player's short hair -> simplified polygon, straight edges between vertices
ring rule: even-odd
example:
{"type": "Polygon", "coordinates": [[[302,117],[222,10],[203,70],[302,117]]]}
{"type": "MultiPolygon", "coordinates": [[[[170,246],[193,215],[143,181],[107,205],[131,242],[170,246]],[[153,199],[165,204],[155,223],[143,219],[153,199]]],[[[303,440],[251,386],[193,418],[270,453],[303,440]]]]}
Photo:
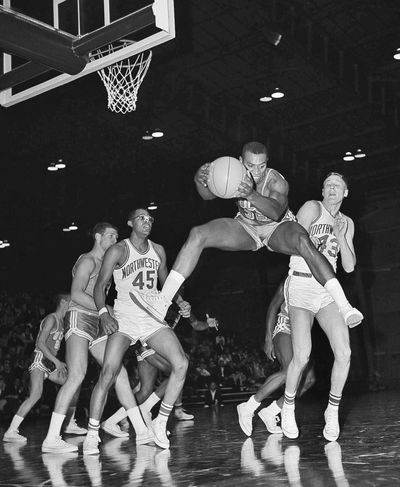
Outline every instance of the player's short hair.
{"type": "Polygon", "coordinates": [[[59,306],[62,300],[70,301],[70,294],[66,292],[62,292],[57,294],[53,297],[53,300],[54,304],[57,308],[59,306]]]}
{"type": "Polygon", "coordinates": [[[243,147],[242,152],[242,156],[243,158],[246,152],[250,152],[254,154],[268,154],[268,151],[266,146],[259,142],[254,141],[246,143],[243,147]]]}
{"type": "Polygon", "coordinates": [[[105,232],[107,228],[111,228],[117,231],[118,231],[117,227],[112,224],[108,222],[100,222],[96,224],[95,224],[93,228],[90,233],[91,237],[95,240],[95,235],[97,234],[104,235],[105,232]]]}
{"type": "Polygon", "coordinates": [[[345,184],[345,185],[348,190],[348,181],[346,177],[342,174],[337,172],[329,172],[325,178],[324,177],[323,185],[324,185],[326,180],[331,176],[337,176],[341,178],[345,184]]]}
{"type": "Polygon", "coordinates": [[[134,217],[136,212],[139,210],[146,210],[144,211],[149,212],[146,206],[144,204],[143,206],[139,206],[131,210],[128,215],[128,221],[132,221],[134,217]]]}

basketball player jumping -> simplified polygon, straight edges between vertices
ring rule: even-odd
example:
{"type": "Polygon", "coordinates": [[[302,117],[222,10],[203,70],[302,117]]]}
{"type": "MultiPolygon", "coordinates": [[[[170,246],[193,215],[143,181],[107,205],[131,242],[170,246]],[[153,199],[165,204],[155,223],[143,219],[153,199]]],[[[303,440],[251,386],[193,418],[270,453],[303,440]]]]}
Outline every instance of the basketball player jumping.
{"type": "MultiPolygon", "coordinates": [[[[83,446],[83,454],[97,454],[99,439],[98,431],[101,417],[110,387],[112,386],[120,369],[124,354],[131,344],[139,340],[146,343],[170,363],[171,371],[163,400],[161,404],[159,414],[152,423],[155,443],[162,448],[169,448],[169,441],[166,431],[167,420],[175,402],[184,384],[188,362],[180,343],[175,334],[166,324],[155,320],[132,302],[130,296],[137,288],[142,292],[150,292],[157,289],[157,279],[163,284],[167,275],[166,257],[164,247],[149,240],[154,220],[145,208],[138,208],[129,213],[128,224],[132,228],[130,237],[109,248],[106,252],[94,290],[94,298],[99,314],[102,329],[109,335],[106,347],[103,364],[98,381],[93,390],[90,407],[89,430],[83,446]],[[113,275],[117,293],[114,308],[115,319],[105,305],[105,290],[113,275]]],[[[176,301],[183,316],[190,314],[190,305],[177,294],[176,301]]]]}
{"type": "MultiPolygon", "coordinates": [[[[135,302],[158,320],[163,320],[173,297],[184,281],[190,276],[196,265],[204,248],[216,248],[229,251],[250,250],[257,250],[264,246],[273,251],[303,257],[317,281],[324,286],[337,305],[345,322],[350,328],[360,324],[364,316],[349,303],[339,282],[336,278],[332,268],[326,257],[315,248],[305,228],[295,221],[295,217],[288,208],[288,184],[282,175],[275,170],[267,167],[268,157],[267,147],[258,142],[251,142],[244,145],[240,159],[247,169],[250,176],[240,184],[237,193],[237,201],[239,212],[235,218],[223,218],[214,220],[192,229],[187,240],[181,249],[160,293],[146,294],[138,292],[132,293],[132,298],[135,302]]],[[[195,176],[196,187],[201,197],[206,200],[216,198],[207,186],[210,164],[205,164],[199,168],[195,176]]]]}

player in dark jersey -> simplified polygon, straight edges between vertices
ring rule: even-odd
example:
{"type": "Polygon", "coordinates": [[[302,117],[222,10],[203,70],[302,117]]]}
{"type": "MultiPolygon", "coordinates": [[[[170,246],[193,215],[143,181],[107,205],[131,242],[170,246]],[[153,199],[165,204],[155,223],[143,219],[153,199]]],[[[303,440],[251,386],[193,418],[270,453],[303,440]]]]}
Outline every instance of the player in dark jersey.
{"type": "MultiPolygon", "coordinates": [[[[39,332],[37,336],[33,360],[29,368],[30,376],[30,390],[29,395],[19,407],[3,437],[3,441],[10,442],[26,442],[27,438],[19,434],[18,428],[31,410],[43,394],[43,383],[47,379],[57,384],[61,385],[65,383],[68,373],[66,364],[57,358],[57,355],[64,336],[64,326],[63,321],[69,305],[70,299],[70,294],[58,294],[55,299],[56,310],[45,317],[40,324],[39,332]]],[[[74,419],[76,402],[77,398],[75,394],[67,415],[70,418],[65,431],[72,434],[84,434],[87,430],[77,426],[74,419]]]]}
{"type": "MultiPolygon", "coordinates": [[[[248,170],[248,176],[240,185],[237,192],[237,201],[239,212],[235,218],[221,218],[192,229],[187,240],[181,249],[160,293],[146,294],[138,292],[132,293],[132,299],[152,316],[159,320],[163,320],[173,297],[183,283],[191,274],[205,248],[214,248],[231,251],[248,250],[257,250],[264,246],[270,250],[288,255],[300,256],[304,258],[316,280],[323,286],[335,301],[348,327],[357,326],[363,319],[362,314],[350,305],[339,282],[326,258],[315,248],[306,230],[295,221],[295,217],[288,208],[288,184],[282,175],[274,169],[267,168],[268,158],[267,148],[259,142],[251,142],[244,145],[240,159],[248,170]]],[[[197,190],[203,199],[210,200],[216,198],[207,186],[210,164],[205,164],[199,168],[194,178],[197,190]]]]}

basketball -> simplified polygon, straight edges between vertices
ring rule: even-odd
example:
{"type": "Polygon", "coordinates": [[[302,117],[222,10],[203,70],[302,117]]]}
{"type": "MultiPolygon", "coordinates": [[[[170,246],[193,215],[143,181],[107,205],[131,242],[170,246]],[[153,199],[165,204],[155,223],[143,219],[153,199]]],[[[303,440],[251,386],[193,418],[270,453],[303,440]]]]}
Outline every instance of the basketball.
{"type": "Polygon", "coordinates": [[[246,174],[246,167],[237,159],[229,156],[225,156],[219,158],[212,162],[210,166],[208,180],[207,184],[209,189],[215,196],[226,199],[233,198],[239,186],[246,174]]]}

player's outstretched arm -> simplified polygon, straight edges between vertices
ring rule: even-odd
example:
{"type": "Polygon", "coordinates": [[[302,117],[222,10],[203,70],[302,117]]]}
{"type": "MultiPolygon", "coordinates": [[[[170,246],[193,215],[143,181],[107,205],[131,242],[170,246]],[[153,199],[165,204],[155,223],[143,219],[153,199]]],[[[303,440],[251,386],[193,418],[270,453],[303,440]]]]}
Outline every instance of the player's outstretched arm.
{"type": "Polygon", "coordinates": [[[195,175],[194,180],[197,190],[202,199],[207,200],[211,200],[217,198],[209,189],[207,185],[210,165],[210,163],[206,163],[199,168],[195,175]]]}
{"type": "Polygon", "coordinates": [[[265,340],[264,351],[269,359],[272,360],[276,359],[275,355],[272,338],[272,334],[276,323],[278,313],[282,304],[284,301],[284,284],[285,280],[283,280],[278,287],[270,303],[267,311],[266,320],[266,331],[265,340]]]}

